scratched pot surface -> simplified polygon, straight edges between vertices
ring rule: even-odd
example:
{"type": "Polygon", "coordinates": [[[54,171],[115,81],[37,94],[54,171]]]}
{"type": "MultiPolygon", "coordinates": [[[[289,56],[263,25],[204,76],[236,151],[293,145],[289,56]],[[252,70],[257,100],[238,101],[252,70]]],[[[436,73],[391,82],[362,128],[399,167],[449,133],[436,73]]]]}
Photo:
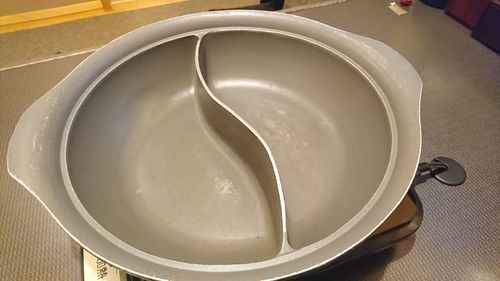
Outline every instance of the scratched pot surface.
{"type": "Polygon", "coordinates": [[[213,93],[250,123],[262,136],[275,156],[280,173],[286,202],[289,241],[292,248],[299,249],[328,236],[355,216],[374,194],[387,168],[391,147],[391,135],[386,111],[374,88],[357,70],[341,58],[322,48],[297,39],[269,33],[247,32],[225,32],[207,35],[202,43],[205,62],[205,77],[213,93]]]}
{"type": "Polygon", "coordinates": [[[352,219],[367,203],[377,189],[387,168],[391,151],[391,132],[386,110],[376,90],[360,72],[343,58],[327,49],[293,37],[265,32],[241,31],[227,31],[204,35],[200,41],[195,37],[187,37],[166,42],[123,61],[100,79],[84,98],[71,123],[66,150],[66,160],[69,179],[79,201],[90,217],[116,238],[146,253],[173,260],[201,264],[235,264],[268,260],[282,253],[305,247],[330,235],[352,219]]]}
{"type": "Polygon", "coordinates": [[[259,172],[251,169],[237,151],[231,148],[208,124],[200,110],[196,99],[197,91],[203,91],[197,85],[194,64],[195,38],[189,37],[164,44],[146,52],[120,66],[99,83],[85,101],[73,123],[68,146],[68,170],[75,192],[86,210],[105,228],[118,238],[141,250],[158,256],[188,262],[209,263],[249,262],[274,257],[279,251],[281,230],[275,231],[275,224],[271,206],[280,204],[266,200],[266,188],[277,193],[272,184],[259,181],[259,172]]]}

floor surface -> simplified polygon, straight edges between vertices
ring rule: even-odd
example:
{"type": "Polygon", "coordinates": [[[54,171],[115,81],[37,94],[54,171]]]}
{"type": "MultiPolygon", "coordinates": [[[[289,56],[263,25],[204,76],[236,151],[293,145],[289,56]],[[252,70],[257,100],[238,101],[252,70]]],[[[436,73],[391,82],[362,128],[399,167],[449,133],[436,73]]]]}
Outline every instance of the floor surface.
{"type": "MultiPolygon", "coordinates": [[[[464,186],[448,187],[431,180],[417,188],[424,205],[424,221],[416,236],[399,244],[392,249],[309,279],[318,280],[500,280],[500,60],[500,56],[470,37],[470,31],[444,14],[442,10],[433,9],[416,1],[409,14],[399,17],[387,8],[388,1],[376,0],[352,0],[344,3],[299,11],[298,15],[309,17],[333,26],[380,40],[398,51],[412,63],[422,78],[424,84],[422,102],[422,124],[423,142],[421,159],[426,162],[437,156],[448,156],[461,162],[467,170],[468,178],[464,186]]],[[[81,280],[81,249],[61,229],[40,204],[23,188],[7,175],[5,160],[0,162],[0,268],[0,280],[81,280]]],[[[0,159],[5,159],[8,140],[18,118],[29,105],[59,81],[88,54],[83,54],[0,71],[0,159]]]]}

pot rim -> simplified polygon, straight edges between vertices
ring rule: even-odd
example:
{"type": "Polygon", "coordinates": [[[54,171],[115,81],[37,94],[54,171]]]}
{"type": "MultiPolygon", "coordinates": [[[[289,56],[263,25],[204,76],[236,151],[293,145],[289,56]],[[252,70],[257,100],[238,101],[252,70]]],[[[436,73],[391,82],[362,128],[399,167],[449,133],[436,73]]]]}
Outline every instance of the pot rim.
{"type": "MultiPolygon", "coordinates": [[[[79,235],[79,228],[65,221],[60,220],[55,209],[45,203],[36,192],[32,192],[48,210],[65,231],[76,241],[94,255],[115,266],[137,275],[153,279],[175,279],[185,277],[222,280],[243,279],[276,279],[298,274],[326,264],[358,244],[371,234],[399,204],[407,192],[418,164],[421,146],[420,109],[421,81],[416,72],[407,61],[393,50],[377,41],[337,29],[309,19],[287,14],[256,11],[220,11],[187,15],[150,24],[123,35],[104,46],[88,57],[53,89],[67,87],[85,71],[93,70],[100,76],[92,78],[94,86],[115,67],[141,52],[163,42],[201,33],[197,26],[214,26],[212,30],[219,31],[234,28],[238,30],[270,30],[275,33],[292,35],[325,48],[344,58],[358,69],[376,89],[388,113],[392,136],[391,160],[383,180],[376,192],[360,212],[342,227],[324,239],[290,253],[260,262],[236,265],[202,265],[180,262],[154,256],[136,249],[115,237],[96,222],[80,203],[69,181],[66,164],[66,142],[72,122],[87,94],[91,92],[92,86],[87,88],[86,94],[79,94],[76,102],[64,125],[62,142],[59,151],[62,176],[65,187],[73,203],[86,221],[106,242],[94,243],[98,236],[79,235]],[[394,96],[387,98],[383,89],[387,88],[398,81],[385,81],[384,73],[398,65],[403,65],[404,71],[398,74],[399,84],[393,85],[412,96],[413,100],[403,101],[403,97],[394,96]],[[191,27],[193,30],[175,34],[164,39],[156,41],[152,38],[169,31],[173,32],[191,27]],[[341,42],[350,47],[351,56],[333,46],[331,41],[341,42]],[[410,109],[403,118],[401,112],[392,115],[393,110],[404,104],[410,109]],[[117,60],[120,55],[110,56],[117,49],[121,49],[121,53],[128,53],[127,57],[117,60]],[[391,194],[387,196],[387,186],[392,183],[391,194]],[[95,71],[96,63],[106,71],[95,71]],[[143,44],[146,39],[153,40],[148,44],[143,44]],[[409,78],[413,85],[405,85],[409,78]],[[373,52],[367,55],[362,53],[367,50],[373,52]],[[243,27],[235,27],[236,21],[243,27]],[[384,57],[389,56],[395,60],[388,60],[384,57]],[[135,45],[143,45],[138,50],[135,45]],[[266,28],[271,23],[273,28],[266,28]],[[387,63],[381,67],[380,62],[387,63]],[[412,86],[416,88],[403,90],[412,86]]],[[[9,171],[22,185],[31,190],[11,169],[9,164],[9,171]]]]}

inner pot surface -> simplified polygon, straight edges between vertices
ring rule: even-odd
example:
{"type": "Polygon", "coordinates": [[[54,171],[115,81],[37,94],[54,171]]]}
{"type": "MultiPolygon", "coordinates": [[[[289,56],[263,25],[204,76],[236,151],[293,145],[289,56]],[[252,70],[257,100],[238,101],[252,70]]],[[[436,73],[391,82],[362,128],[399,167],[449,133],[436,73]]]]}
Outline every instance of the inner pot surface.
{"type": "Polygon", "coordinates": [[[375,193],[387,169],[391,151],[391,132],[387,110],[376,90],[366,77],[342,58],[325,48],[288,36],[265,32],[232,31],[208,34],[201,38],[197,53],[197,37],[187,37],[159,44],[117,65],[89,91],[71,124],[67,149],[67,165],[71,184],[82,205],[99,224],[116,237],[137,249],[161,257],[185,262],[205,264],[227,264],[259,261],[277,256],[281,249],[282,231],[278,184],[274,181],[272,165],[252,165],[253,158],[265,159],[269,157],[262,145],[247,145],[247,138],[255,138],[251,131],[243,135],[229,127],[217,128],[226,118],[247,121],[268,145],[276,161],[284,196],[289,243],[292,248],[299,249],[332,234],[355,216],[375,193]],[[239,116],[204,114],[207,106],[202,100],[209,95],[199,80],[207,85],[209,90],[239,116]],[[197,59],[201,64],[201,72],[197,73],[195,68],[197,59]]]}

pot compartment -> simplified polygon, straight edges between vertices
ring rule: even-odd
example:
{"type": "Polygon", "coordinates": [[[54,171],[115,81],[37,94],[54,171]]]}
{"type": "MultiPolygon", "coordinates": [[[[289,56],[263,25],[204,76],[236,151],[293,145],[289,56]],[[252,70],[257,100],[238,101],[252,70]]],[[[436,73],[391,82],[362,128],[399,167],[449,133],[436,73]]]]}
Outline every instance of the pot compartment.
{"type": "Polygon", "coordinates": [[[252,132],[219,104],[210,99],[195,70],[196,37],[185,37],[156,46],[124,62],[102,79],[85,99],[71,125],[66,150],[67,172],[76,196],[90,216],[112,235],[139,250],[160,257],[178,261],[202,264],[231,264],[255,262],[275,257],[279,252],[283,243],[282,203],[271,160],[264,147],[252,132]]]}
{"type": "Polygon", "coordinates": [[[200,48],[200,59],[204,61],[203,75],[213,94],[250,124],[262,137],[274,155],[281,178],[286,206],[288,241],[293,248],[298,249],[320,240],[335,232],[356,216],[378,189],[387,169],[391,152],[391,131],[387,111],[376,89],[363,74],[340,55],[317,45],[292,37],[275,33],[248,31],[228,31],[208,34],[203,37],[200,48]]]}

